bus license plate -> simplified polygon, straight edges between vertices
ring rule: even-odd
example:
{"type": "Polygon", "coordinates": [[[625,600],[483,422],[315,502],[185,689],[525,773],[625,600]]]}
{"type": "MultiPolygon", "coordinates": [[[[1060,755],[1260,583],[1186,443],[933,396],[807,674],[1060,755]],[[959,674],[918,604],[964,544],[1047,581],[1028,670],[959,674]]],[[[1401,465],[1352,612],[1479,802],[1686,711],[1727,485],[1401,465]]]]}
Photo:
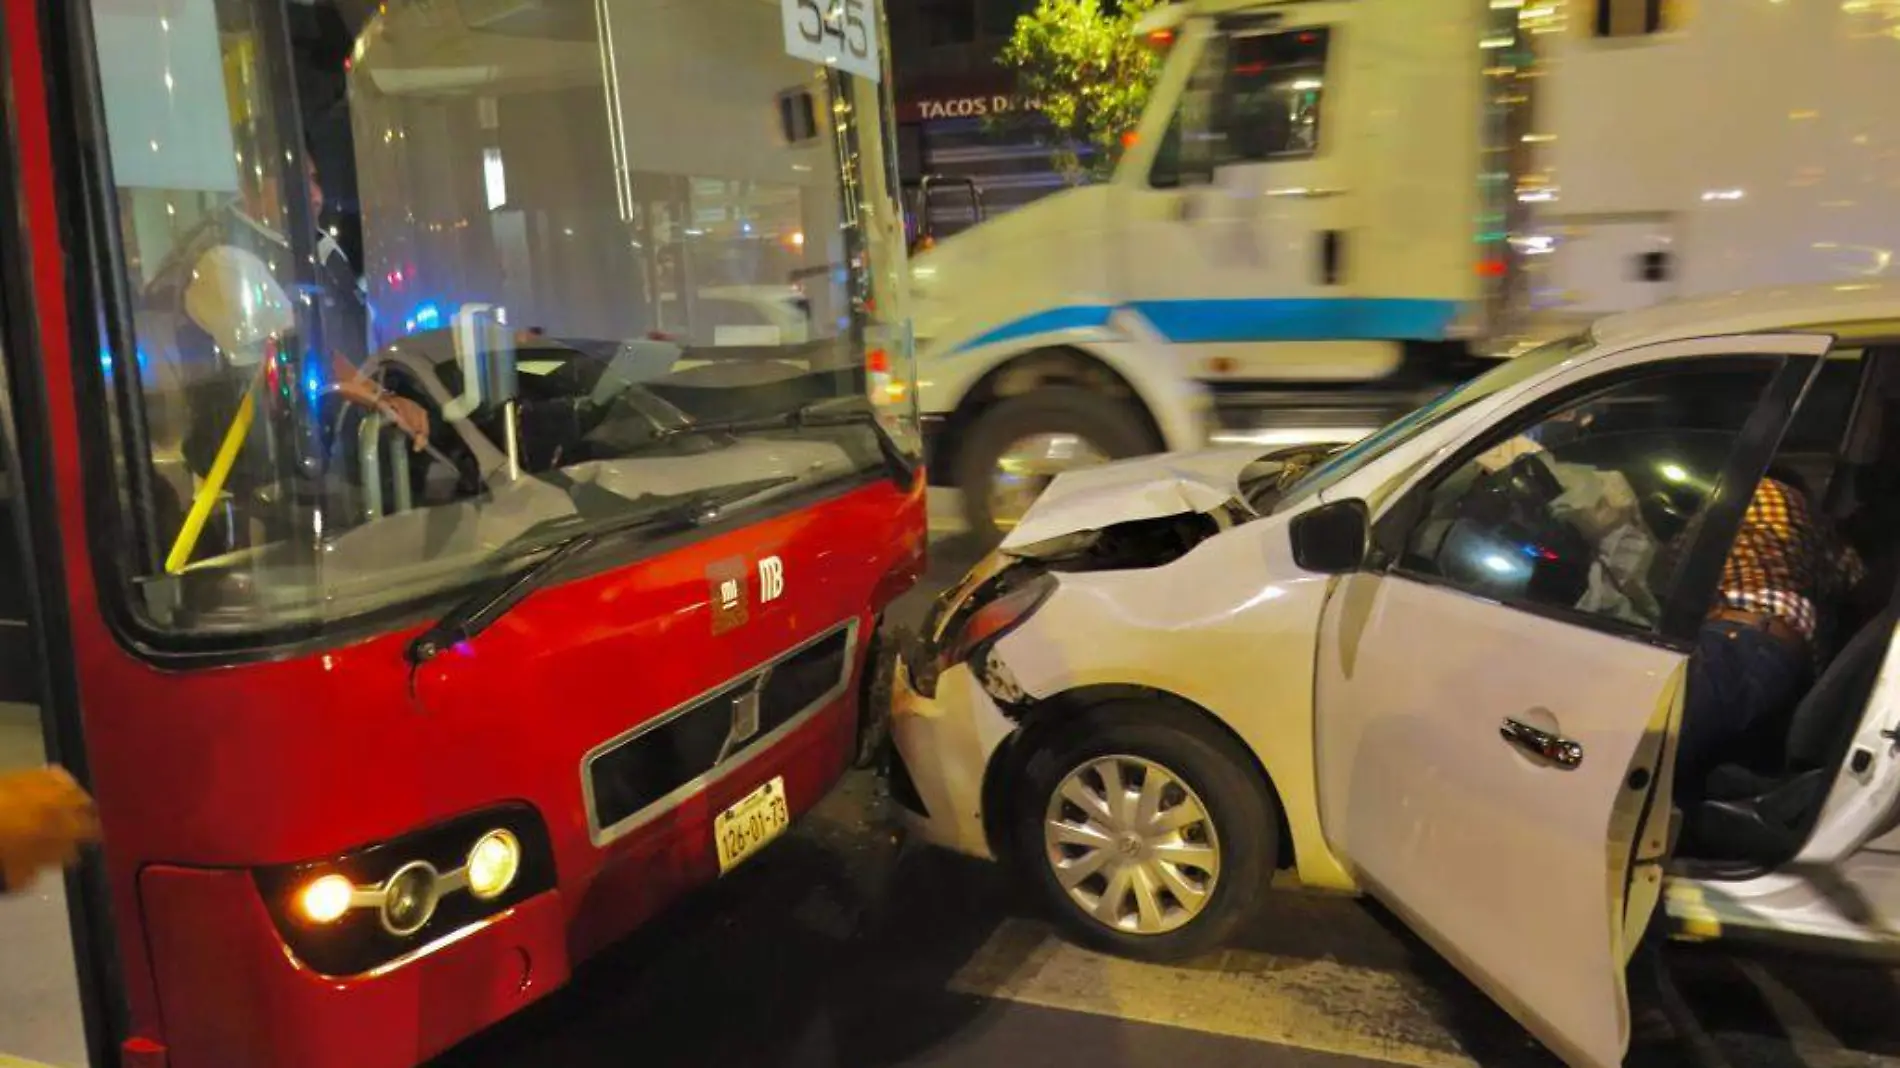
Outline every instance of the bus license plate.
{"type": "Polygon", "coordinates": [[[715,820],[714,833],[721,874],[725,873],[782,833],[790,823],[789,809],[782,777],[775,777],[718,815],[715,820]]]}

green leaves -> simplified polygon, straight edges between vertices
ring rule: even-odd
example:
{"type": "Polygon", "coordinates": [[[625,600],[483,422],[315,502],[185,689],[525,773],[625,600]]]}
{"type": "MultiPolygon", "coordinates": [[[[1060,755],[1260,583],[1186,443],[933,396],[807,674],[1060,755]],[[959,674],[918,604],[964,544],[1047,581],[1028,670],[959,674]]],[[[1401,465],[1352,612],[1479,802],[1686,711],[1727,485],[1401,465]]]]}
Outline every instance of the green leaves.
{"type": "Polygon", "coordinates": [[[1018,95],[1033,102],[1041,120],[1031,127],[1050,150],[1054,165],[1073,184],[1108,176],[1120,156],[1124,137],[1135,129],[1161,64],[1161,57],[1135,36],[1133,27],[1163,0],[1119,0],[1078,0],[1039,0],[1036,9],[1018,20],[1012,37],[999,55],[1000,64],[1016,73],[1018,95]],[[1085,146],[1094,150],[1085,163],[1080,149],[1085,146]]]}

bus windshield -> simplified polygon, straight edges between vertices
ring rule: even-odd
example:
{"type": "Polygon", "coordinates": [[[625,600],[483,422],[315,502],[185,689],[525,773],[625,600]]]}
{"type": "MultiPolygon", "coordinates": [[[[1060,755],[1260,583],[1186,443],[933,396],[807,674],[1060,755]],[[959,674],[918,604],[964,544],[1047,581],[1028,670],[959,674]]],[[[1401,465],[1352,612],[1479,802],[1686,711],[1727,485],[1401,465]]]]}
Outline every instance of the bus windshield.
{"type": "Polygon", "coordinates": [[[904,237],[873,26],[841,31],[871,44],[869,63],[829,65],[795,55],[777,7],[752,0],[420,0],[287,6],[273,0],[180,0],[159,6],[92,0],[129,316],[100,362],[111,393],[118,493],[131,535],[126,584],[141,621],[160,632],[240,634],[316,626],[431,600],[520,564],[577,524],[682,514],[742,521],[885,478],[893,452],[920,448],[903,289],[904,237]]]}

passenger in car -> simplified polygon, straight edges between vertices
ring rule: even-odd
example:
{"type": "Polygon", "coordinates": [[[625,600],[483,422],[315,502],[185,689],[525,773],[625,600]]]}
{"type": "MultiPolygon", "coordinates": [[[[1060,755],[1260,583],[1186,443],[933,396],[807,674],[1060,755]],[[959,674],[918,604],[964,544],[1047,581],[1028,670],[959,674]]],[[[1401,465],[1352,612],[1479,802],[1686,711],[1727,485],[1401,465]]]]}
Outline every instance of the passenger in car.
{"type": "Polygon", "coordinates": [[[1691,658],[1677,763],[1677,800],[1686,806],[1698,798],[1709,770],[1733,759],[1753,734],[1791,711],[1832,640],[1834,617],[1846,592],[1865,572],[1858,554],[1843,544],[1830,523],[1789,483],[1770,476],[1759,483],[1725,563],[1715,603],[1703,625],[1691,658]]]}

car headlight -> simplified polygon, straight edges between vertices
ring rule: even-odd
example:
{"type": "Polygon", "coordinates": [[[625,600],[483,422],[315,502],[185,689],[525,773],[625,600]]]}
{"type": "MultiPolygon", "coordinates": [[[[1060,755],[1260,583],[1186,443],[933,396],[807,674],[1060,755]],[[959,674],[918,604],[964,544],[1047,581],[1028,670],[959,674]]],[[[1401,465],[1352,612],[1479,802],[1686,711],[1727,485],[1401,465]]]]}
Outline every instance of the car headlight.
{"type": "Polygon", "coordinates": [[[1003,637],[1025,623],[1056,589],[1058,582],[1053,574],[1042,571],[1020,586],[1016,586],[975,608],[950,635],[941,657],[942,669],[975,659],[1003,637]]]}

